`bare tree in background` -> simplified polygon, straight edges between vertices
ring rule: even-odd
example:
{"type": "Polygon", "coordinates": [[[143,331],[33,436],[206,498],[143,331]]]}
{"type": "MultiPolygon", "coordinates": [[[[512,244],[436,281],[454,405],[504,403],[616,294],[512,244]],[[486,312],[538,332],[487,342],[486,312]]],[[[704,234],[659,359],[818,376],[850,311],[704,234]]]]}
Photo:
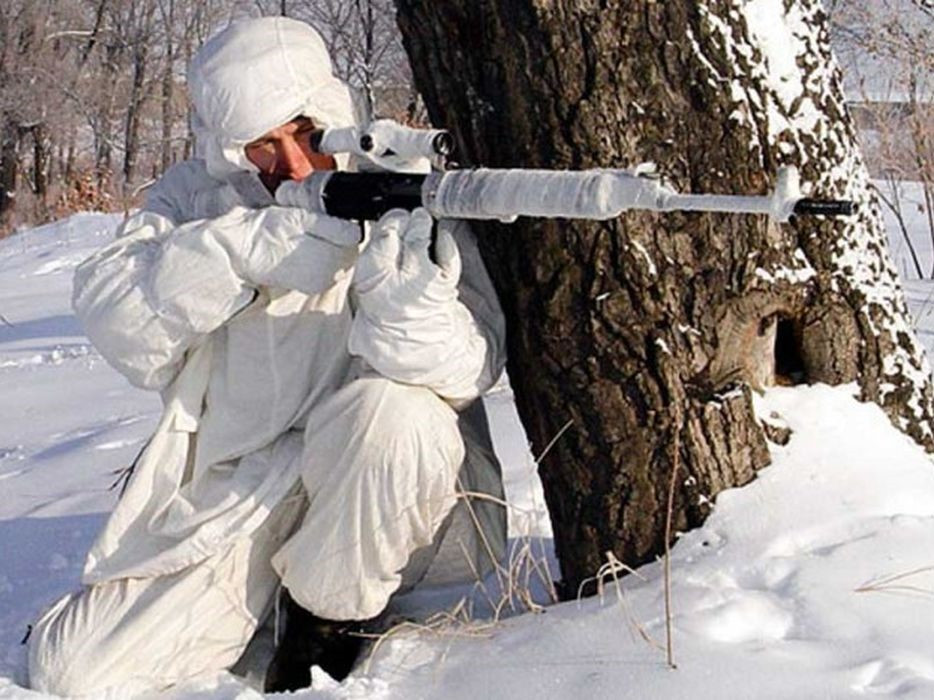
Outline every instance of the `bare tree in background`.
{"type": "Polygon", "coordinates": [[[924,213],[930,238],[934,247],[934,14],[930,5],[916,0],[875,0],[869,3],[852,0],[835,0],[831,5],[831,26],[834,43],[844,69],[851,108],[860,128],[863,148],[880,197],[898,223],[905,243],[912,257],[915,276],[934,277],[934,257],[924,266],[909,235],[907,219],[912,216],[911,206],[919,207],[924,213]],[[916,192],[921,200],[909,204],[916,192]]]}
{"type": "Polygon", "coordinates": [[[140,125],[144,103],[149,98],[154,84],[150,76],[154,33],[154,19],[156,6],[154,0],[135,0],[124,7],[125,12],[116,13],[114,19],[115,35],[121,38],[127,54],[126,59],[131,68],[131,78],[129,82],[129,91],[124,120],[124,135],[123,180],[125,189],[132,181],[135,175],[140,146],[140,125]]]}
{"type": "Polygon", "coordinates": [[[175,72],[176,62],[178,58],[180,39],[177,35],[175,23],[176,19],[176,0],[156,0],[160,19],[163,30],[163,45],[164,53],[161,74],[160,96],[161,100],[161,128],[160,171],[164,172],[173,163],[173,135],[176,117],[176,110],[174,102],[176,92],[175,87],[176,77],[175,72]]]}
{"type": "MultiPolygon", "coordinates": [[[[50,9],[47,5],[11,0],[0,14],[0,129],[0,217],[8,217],[16,199],[21,174],[25,175],[29,188],[41,207],[45,206],[47,196],[52,128],[48,119],[61,109],[60,95],[52,84],[55,69],[62,53],[63,36],[50,31],[50,9]],[[23,149],[28,149],[30,168],[21,168],[23,149]]],[[[62,77],[67,79],[67,70],[62,72],[62,77]]]]}
{"type": "MultiPolygon", "coordinates": [[[[380,116],[388,116],[405,121],[417,120],[419,116],[419,101],[412,84],[408,61],[395,20],[395,9],[391,0],[291,0],[287,7],[288,16],[306,21],[317,29],[324,38],[333,61],[336,75],[359,91],[369,111],[380,116]]],[[[259,0],[254,6],[258,14],[274,14],[283,7],[277,2],[259,0]]]]}

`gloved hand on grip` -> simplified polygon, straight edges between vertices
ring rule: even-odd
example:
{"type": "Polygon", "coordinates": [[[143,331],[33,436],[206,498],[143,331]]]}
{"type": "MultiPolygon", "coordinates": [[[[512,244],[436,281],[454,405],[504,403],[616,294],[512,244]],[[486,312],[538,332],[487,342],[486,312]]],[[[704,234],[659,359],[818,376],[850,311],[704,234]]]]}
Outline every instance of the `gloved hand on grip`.
{"type": "Polygon", "coordinates": [[[243,280],[250,284],[296,289],[311,295],[326,290],[342,272],[350,269],[356,258],[360,234],[357,224],[325,215],[290,207],[271,206],[259,211],[244,210],[237,226],[217,229],[219,239],[229,241],[231,264],[243,280]]]}
{"type": "Polygon", "coordinates": [[[461,270],[461,263],[456,245],[450,234],[442,229],[439,233],[435,249],[437,263],[429,255],[433,220],[425,209],[419,207],[411,215],[400,209],[389,211],[373,227],[369,244],[357,262],[353,284],[361,310],[375,321],[394,323],[423,318],[439,312],[457,298],[457,285],[461,270]]]}
{"type": "Polygon", "coordinates": [[[450,373],[459,371],[466,352],[483,355],[482,343],[470,312],[458,300],[457,286],[461,272],[461,260],[454,238],[441,224],[435,245],[435,262],[429,254],[433,221],[426,210],[418,208],[411,215],[402,210],[391,210],[373,226],[370,242],[358,259],[352,285],[358,308],[351,330],[349,348],[351,353],[363,357],[369,365],[385,376],[403,382],[428,385],[445,382],[450,373]]]}

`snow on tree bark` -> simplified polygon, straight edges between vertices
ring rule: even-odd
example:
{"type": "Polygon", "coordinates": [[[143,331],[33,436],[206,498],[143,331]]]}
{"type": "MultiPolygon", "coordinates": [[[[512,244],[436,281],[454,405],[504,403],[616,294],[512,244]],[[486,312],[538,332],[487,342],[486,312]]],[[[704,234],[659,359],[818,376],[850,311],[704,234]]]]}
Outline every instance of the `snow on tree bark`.
{"type": "Polygon", "coordinates": [[[897,425],[930,450],[934,448],[931,371],[912,326],[896,271],[888,255],[885,228],[856,139],[853,123],[846,113],[839,72],[830,51],[827,24],[820,2],[781,3],[774,0],[756,0],[735,3],[745,18],[750,42],[760,58],[757,64],[733,38],[731,30],[712,13],[705,15],[710,32],[719,35],[719,49],[754,80],[755,92],[743,94],[741,85],[730,86],[744,112],[766,128],[767,163],[797,164],[817,192],[855,199],[860,205],[860,214],[848,221],[796,226],[804,253],[823,274],[815,286],[821,300],[814,307],[845,305],[857,327],[855,337],[842,344],[834,332],[835,321],[816,308],[803,316],[802,334],[809,380],[835,383],[858,380],[863,398],[880,402],[897,425]]]}
{"type": "Polygon", "coordinates": [[[481,227],[481,249],[501,296],[510,331],[510,372],[523,422],[538,453],[569,420],[574,422],[539,465],[568,593],[598,569],[608,549],[630,565],[649,560],[663,550],[667,487],[673,465],[672,436],[680,434],[680,467],[673,515],[677,530],[700,524],[719,490],[748,482],[769,461],[765,437],[752,409],[751,391],[773,383],[858,381],[864,398],[880,401],[895,422],[929,449],[933,448],[931,375],[914,335],[887,250],[879,211],[872,198],[829,48],[824,17],[817,0],[723,0],[650,2],[544,0],[396,0],[405,44],[433,123],[452,129],[463,158],[490,167],[624,167],[650,160],[683,191],[763,193],[780,164],[798,164],[813,196],[851,197],[863,206],[852,221],[809,220],[778,226],[756,216],[628,213],[615,222],[541,221],[481,227]]]}

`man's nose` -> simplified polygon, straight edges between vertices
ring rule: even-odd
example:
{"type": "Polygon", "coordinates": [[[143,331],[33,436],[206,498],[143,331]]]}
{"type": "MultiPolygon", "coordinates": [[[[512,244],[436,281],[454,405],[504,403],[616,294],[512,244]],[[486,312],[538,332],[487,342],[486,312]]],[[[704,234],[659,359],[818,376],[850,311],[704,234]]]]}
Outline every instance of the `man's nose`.
{"type": "Polygon", "coordinates": [[[283,139],[281,146],[279,156],[283,173],[294,179],[301,179],[309,175],[313,169],[311,164],[308,158],[300,144],[294,137],[283,139]]]}

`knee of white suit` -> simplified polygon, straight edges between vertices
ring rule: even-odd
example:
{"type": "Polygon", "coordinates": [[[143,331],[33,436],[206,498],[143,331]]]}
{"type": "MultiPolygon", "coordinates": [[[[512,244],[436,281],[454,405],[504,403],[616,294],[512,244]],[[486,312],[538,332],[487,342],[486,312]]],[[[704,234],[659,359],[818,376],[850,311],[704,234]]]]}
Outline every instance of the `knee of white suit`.
{"type": "Polygon", "coordinates": [[[303,458],[303,478],[309,498],[314,498],[319,491],[346,479],[350,472],[379,470],[392,461],[398,477],[443,476],[459,467],[464,458],[464,444],[458,428],[456,412],[428,388],[400,384],[381,377],[367,377],[350,383],[321,404],[309,415],[305,430],[305,448],[303,458]],[[429,474],[420,474],[420,467],[429,469],[429,474]]]}
{"type": "Polygon", "coordinates": [[[305,428],[306,442],[316,440],[320,442],[335,434],[352,436],[374,446],[393,441],[406,434],[437,434],[436,440],[446,438],[454,444],[461,443],[456,412],[434,392],[425,387],[402,384],[379,376],[367,376],[351,382],[324,400],[309,414],[305,428]]]}
{"type": "MultiPolygon", "coordinates": [[[[86,616],[75,612],[81,606],[75,605],[80,595],[76,593],[61,599],[45,613],[35,625],[29,640],[28,668],[30,688],[57,696],[80,696],[103,693],[115,681],[109,677],[113,670],[107,640],[97,638],[96,630],[85,626],[86,616]]],[[[146,689],[148,685],[135,683],[132,677],[119,676],[121,693],[146,689]]]]}
{"type": "Polygon", "coordinates": [[[308,416],[303,477],[311,502],[303,524],[272,561],[296,601],[319,616],[334,619],[364,619],[379,614],[401,583],[401,573],[413,552],[429,544],[457,499],[456,478],[465,454],[455,411],[429,389],[399,384],[382,378],[363,378],[348,385],[308,416]]]}
{"type": "Polygon", "coordinates": [[[76,666],[70,661],[74,658],[70,649],[64,649],[59,640],[53,639],[54,635],[49,628],[51,620],[57,617],[63,607],[68,604],[70,597],[61,599],[36,622],[30,635],[29,646],[29,684],[32,689],[56,695],[77,695],[82,693],[82,688],[72,682],[70,670],[76,666]]]}

